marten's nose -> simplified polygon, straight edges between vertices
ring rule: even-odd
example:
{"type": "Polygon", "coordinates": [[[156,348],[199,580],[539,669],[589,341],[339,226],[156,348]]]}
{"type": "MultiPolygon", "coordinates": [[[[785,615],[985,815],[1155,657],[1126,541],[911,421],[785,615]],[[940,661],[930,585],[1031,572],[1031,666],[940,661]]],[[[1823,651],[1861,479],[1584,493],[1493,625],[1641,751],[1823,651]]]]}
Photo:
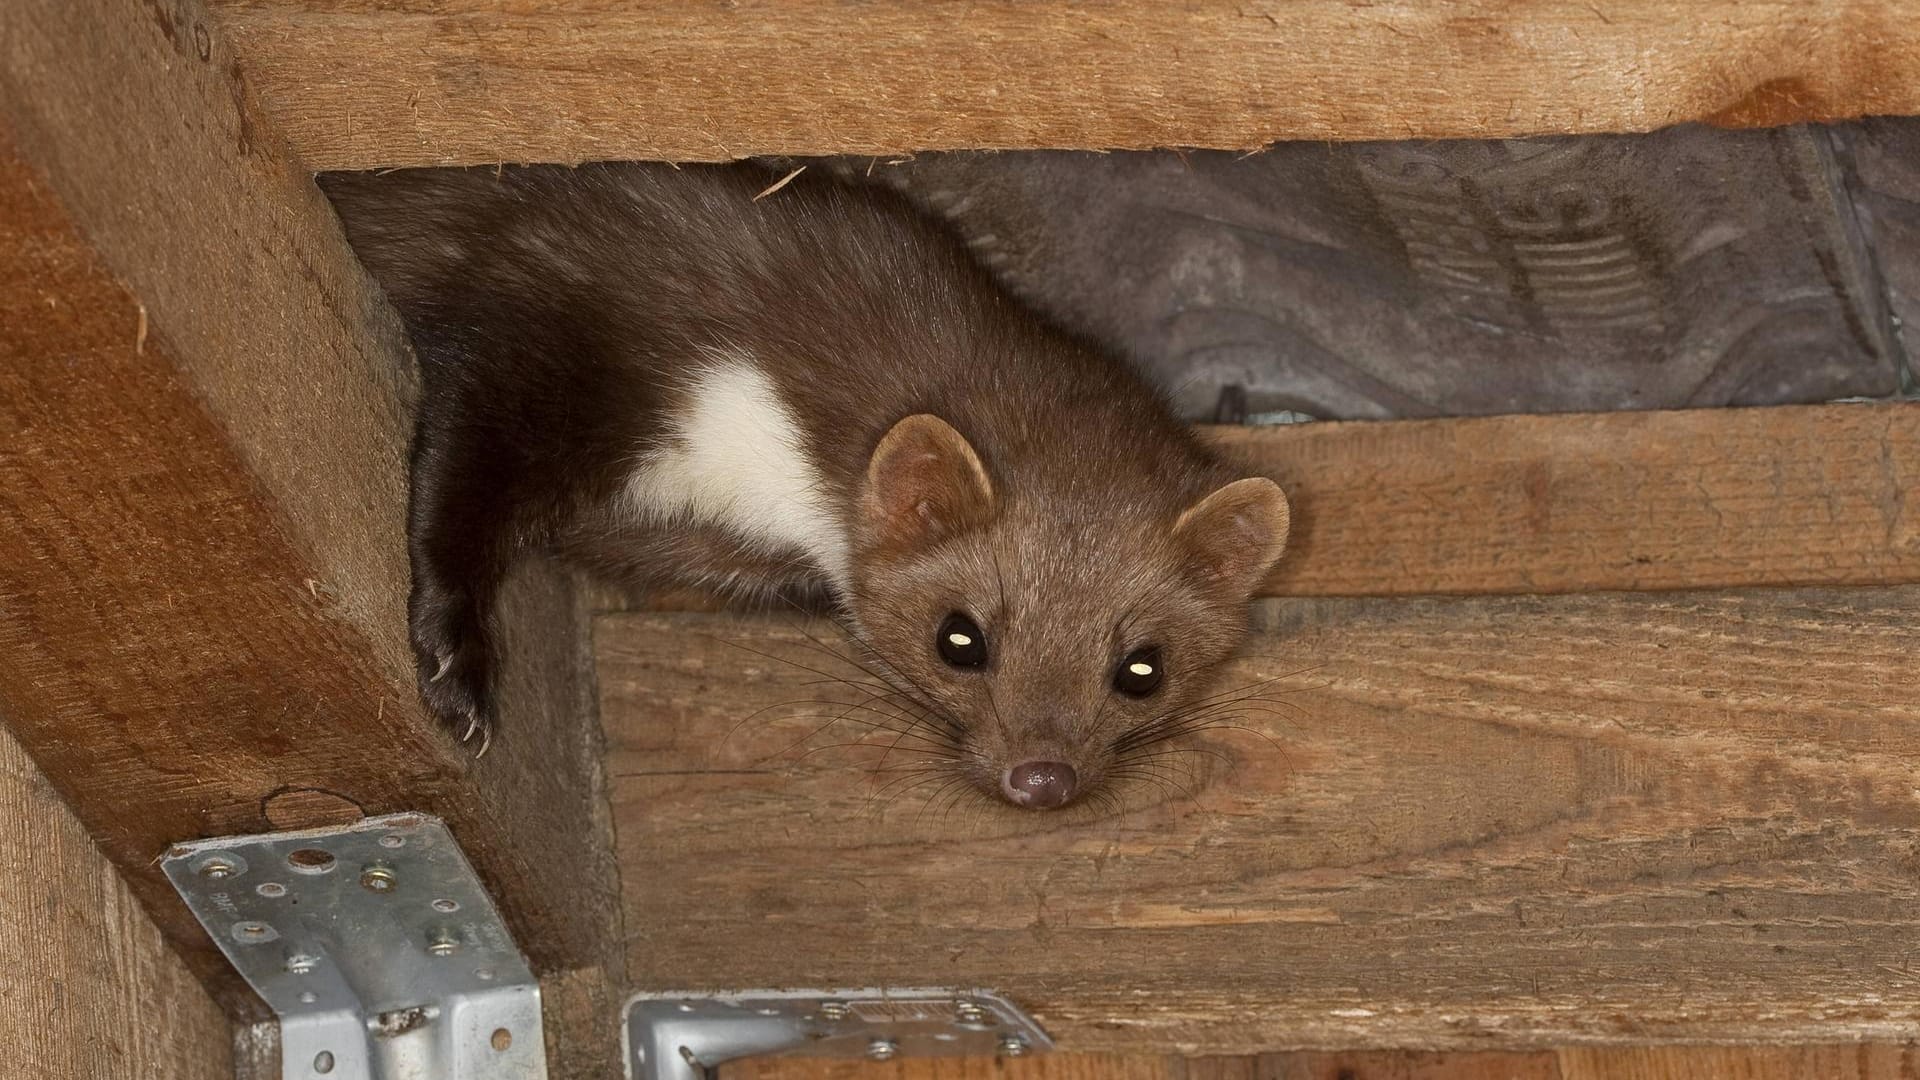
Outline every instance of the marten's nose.
{"type": "Polygon", "coordinates": [[[1074,769],[1068,763],[1051,761],[1037,761],[1023,763],[1010,768],[1003,778],[1002,793],[1014,804],[1033,809],[1048,809],[1058,807],[1069,801],[1075,792],[1077,778],[1074,769]]]}

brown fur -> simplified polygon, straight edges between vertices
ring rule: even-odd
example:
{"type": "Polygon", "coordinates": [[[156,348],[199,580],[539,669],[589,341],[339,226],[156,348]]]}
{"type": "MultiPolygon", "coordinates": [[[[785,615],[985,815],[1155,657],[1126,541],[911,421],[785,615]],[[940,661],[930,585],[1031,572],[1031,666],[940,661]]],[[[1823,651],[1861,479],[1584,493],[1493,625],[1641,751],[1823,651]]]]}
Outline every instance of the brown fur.
{"type": "Polygon", "coordinates": [[[425,387],[415,447],[410,538],[415,579],[411,616],[424,696],[440,715],[471,730],[491,718],[492,596],[507,565],[527,549],[550,549],[642,584],[693,583],[757,590],[821,584],[820,567],[749,551],[721,530],[691,522],[642,529],[615,511],[621,479],[658,440],[685,367],[706,348],[745,352],[767,374],[799,422],[805,450],[854,542],[853,581],[838,601],[853,634],[954,747],[969,776],[991,791],[1007,767],[1029,759],[1071,762],[1087,791],[1112,772],[1126,736],[1195,702],[1243,635],[1247,593],[1285,544],[1285,499],[1272,484],[1239,489],[1220,506],[1194,509],[1239,476],[1208,454],[1129,368],[1038,320],[999,292],[953,239],[890,195],[806,176],[756,203],[769,175],[754,167],[607,166],[423,171],[326,179],[357,249],[406,317],[422,360],[425,387]],[[989,638],[993,660],[982,670],[953,670],[934,651],[935,628],[953,610],[973,616],[989,638]],[[1111,687],[1113,668],[1129,650],[1149,642],[1162,647],[1166,682],[1149,699],[1131,700],[1111,687]],[[939,419],[895,428],[918,413],[939,419]]]}

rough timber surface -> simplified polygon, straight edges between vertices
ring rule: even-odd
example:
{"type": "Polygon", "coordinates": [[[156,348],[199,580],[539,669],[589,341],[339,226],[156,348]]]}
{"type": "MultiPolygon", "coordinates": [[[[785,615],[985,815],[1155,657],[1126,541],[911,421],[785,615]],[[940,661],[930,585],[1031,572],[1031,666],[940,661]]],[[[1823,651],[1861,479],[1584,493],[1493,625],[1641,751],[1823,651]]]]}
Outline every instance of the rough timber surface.
{"type": "Polygon", "coordinates": [[[218,29],[195,2],[24,0],[0,12],[0,369],[0,714],[193,969],[236,1016],[257,1016],[257,1006],[159,874],[157,859],[176,840],[301,825],[300,815],[420,810],[445,816],[541,970],[600,965],[618,913],[581,636],[566,582],[533,570],[516,585],[515,604],[542,626],[515,650],[522,666],[507,676],[504,736],[478,764],[431,725],[418,705],[404,636],[403,449],[411,370],[397,322],[354,261],[322,196],[258,110],[218,29]],[[552,901],[554,877],[568,880],[568,903],[552,901]]]}
{"type": "Polygon", "coordinates": [[[1701,1047],[1579,1048],[1520,1053],[1371,1051],[1328,1053],[1294,1052],[1242,1057],[1171,1058],[1060,1054],[1010,1061],[987,1059],[903,1061],[888,1063],[758,1059],[723,1068],[720,1080],[1911,1080],[1920,1062],[1920,1047],[1908,1044],[1834,1044],[1788,1047],[1701,1047]]]}
{"type": "Polygon", "coordinates": [[[1076,3],[1069,0],[855,4],[836,0],[399,0],[218,0],[250,76],[305,160],[319,169],[601,159],[721,160],[756,154],[882,154],[950,148],[1253,148],[1281,139],[1328,140],[1476,137],[1647,130],[1696,119],[1737,127],[1920,112],[1920,22],[1897,0],[1812,5],[1794,0],[1450,0],[1076,3]]]}
{"type": "Polygon", "coordinates": [[[1267,583],[1271,595],[1389,595],[1564,592],[1920,582],[1920,516],[1908,510],[1909,495],[1920,485],[1920,403],[1743,409],[1293,425],[1277,428],[1216,428],[1214,442],[1282,483],[1295,507],[1290,550],[1267,583]]]}
{"type": "Polygon", "coordinates": [[[822,705],[781,703],[861,700],[816,672],[858,674],[817,651],[797,623],[700,615],[607,615],[596,621],[596,644],[634,981],[643,990],[795,985],[982,984],[1013,994],[1076,1051],[1234,1053],[1293,1048],[1539,1049],[1569,1043],[1903,1040],[1920,1017],[1920,972],[1909,944],[1920,930],[1920,712],[1909,675],[1920,634],[1920,587],[1440,600],[1289,600],[1262,605],[1263,628],[1228,686],[1274,678],[1262,706],[1196,743],[1203,752],[1168,760],[1168,785],[1124,790],[1125,808],[1031,815],[937,786],[885,789],[914,756],[822,705]]]}
{"type": "Polygon", "coordinates": [[[0,1046],[5,1046],[5,1074],[35,1080],[82,1080],[135,1075],[153,1080],[225,1080],[233,1075],[227,1022],[216,1005],[176,956],[83,829],[11,736],[0,728],[0,964],[6,972],[0,998],[0,1046]]]}

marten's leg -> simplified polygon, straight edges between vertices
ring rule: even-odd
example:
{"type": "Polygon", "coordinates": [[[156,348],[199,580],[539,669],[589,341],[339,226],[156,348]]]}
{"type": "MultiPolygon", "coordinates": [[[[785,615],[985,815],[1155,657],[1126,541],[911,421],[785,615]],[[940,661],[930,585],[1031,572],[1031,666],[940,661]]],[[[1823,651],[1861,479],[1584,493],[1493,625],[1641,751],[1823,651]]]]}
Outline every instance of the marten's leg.
{"type": "Polygon", "coordinates": [[[552,508],[527,501],[528,456],[467,401],[436,399],[430,378],[414,441],[408,531],[412,584],[409,600],[409,630],[417,664],[420,690],[429,708],[463,740],[489,740],[494,716],[493,681],[496,668],[494,610],[498,588],[515,559],[542,540],[541,518],[551,518],[552,508]]]}

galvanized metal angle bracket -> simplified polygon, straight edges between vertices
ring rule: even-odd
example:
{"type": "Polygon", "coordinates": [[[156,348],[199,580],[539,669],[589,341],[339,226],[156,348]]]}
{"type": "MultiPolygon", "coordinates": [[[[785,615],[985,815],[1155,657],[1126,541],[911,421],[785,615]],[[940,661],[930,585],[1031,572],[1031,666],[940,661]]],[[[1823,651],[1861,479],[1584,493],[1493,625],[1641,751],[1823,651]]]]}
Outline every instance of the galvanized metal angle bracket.
{"type": "Polygon", "coordinates": [[[1001,995],[985,991],[915,988],[806,991],[748,991],[716,995],[638,995],[629,1001],[625,1036],[630,1080],[705,1080],[718,1065],[736,1058],[761,1055],[870,1058],[1023,1055],[1052,1049],[1052,1040],[1034,1020],[1001,995]]]}
{"type": "Polygon", "coordinates": [[[229,960],[279,1016],[284,1080],[426,1080],[547,1080],[538,984],[459,847],[441,821],[422,814],[395,814],[336,828],[215,839],[175,845],[164,858],[164,872],[229,960]]]}

